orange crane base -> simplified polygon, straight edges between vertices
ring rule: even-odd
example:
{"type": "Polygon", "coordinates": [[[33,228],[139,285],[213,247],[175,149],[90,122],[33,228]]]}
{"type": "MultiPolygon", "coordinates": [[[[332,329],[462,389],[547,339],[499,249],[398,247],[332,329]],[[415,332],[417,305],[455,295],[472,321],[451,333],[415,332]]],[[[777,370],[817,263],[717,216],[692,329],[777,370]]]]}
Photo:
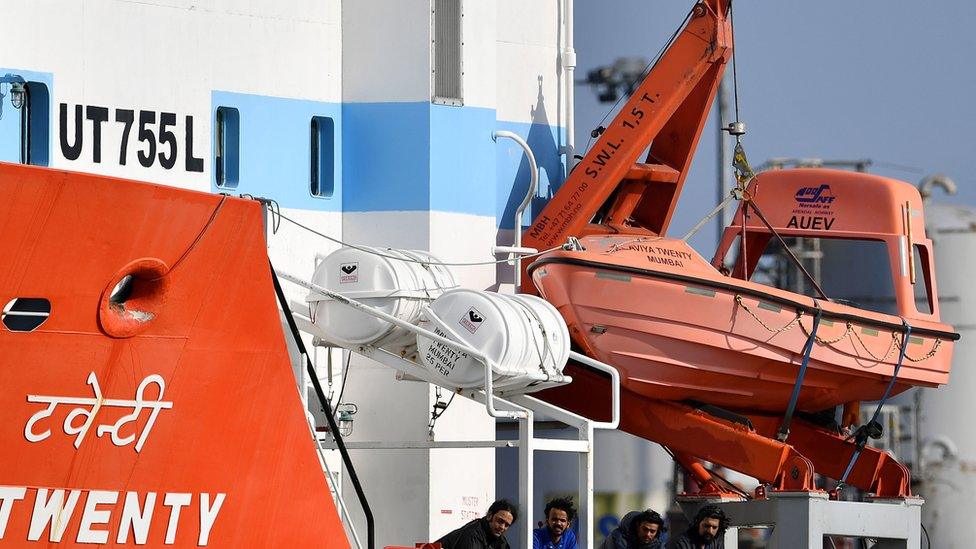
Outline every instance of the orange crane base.
{"type": "MultiPolygon", "coordinates": [[[[842,475],[855,449],[855,444],[841,435],[798,418],[793,419],[788,444],[774,439],[781,417],[770,415],[751,414],[740,416],[744,421],[721,418],[684,403],[650,399],[621,387],[621,408],[628,411],[621,418],[620,429],[640,437],[657,442],[673,451],[677,460],[700,486],[702,495],[729,495],[694,458],[705,460],[756,478],[776,491],[816,491],[814,473],[837,479],[842,475]]],[[[846,483],[881,498],[911,498],[909,471],[883,451],[865,445],[846,483]]],[[[574,377],[574,384],[537,393],[538,398],[596,420],[607,420],[603,404],[610,398],[610,381],[598,373],[571,363],[565,371],[574,377]]]]}

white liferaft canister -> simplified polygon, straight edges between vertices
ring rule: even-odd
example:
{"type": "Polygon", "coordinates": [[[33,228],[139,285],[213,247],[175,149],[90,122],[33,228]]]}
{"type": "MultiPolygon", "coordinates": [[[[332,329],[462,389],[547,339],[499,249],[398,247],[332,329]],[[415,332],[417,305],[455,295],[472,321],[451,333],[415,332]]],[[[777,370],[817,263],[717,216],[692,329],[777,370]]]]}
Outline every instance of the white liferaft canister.
{"type": "MultiPolygon", "coordinates": [[[[376,248],[360,246],[356,248],[345,247],[330,254],[320,263],[312,277],[311,283],[378,309],[403,321],[416,325],[425,306],[445,291],[457,286],[452,272],[427,252],[376,248]]],[[[345,346],[366,345],[400,350],[416,343],[414,333],[360,311],[313,290],[307,298],[313,322],[321,331],[326,340],[345,346]]]]}
{"type": "Polygon", "coordinates": [[[561,373],[569,358],[570,348],[570,338],[567,326],[562,316],[554,306],[540,297],[526,294],[518,294],[505,296],[521,303],[531,311],[542,328],[546,339],[544,348],[536,352],[541,362],[561,373]]]}
{"type": "MultiPolygon", "coordinates": [[[[531,296],[516,296],[464,289],[455,289],[445,293],[432,302],[421,323],[421,327],[454,341],[462,343],[486,356],[493,364],[493,383],[498,389],[525,386],[559,377],[566,363],[569,352],[569,335],[565,324],[559,314],[548,302],[531,296]]],[[[443,381],[444,386],[462,388],[484,387],[484,364],[474,357],[420,334],[417,338],[418,362],[443,381]]]]}

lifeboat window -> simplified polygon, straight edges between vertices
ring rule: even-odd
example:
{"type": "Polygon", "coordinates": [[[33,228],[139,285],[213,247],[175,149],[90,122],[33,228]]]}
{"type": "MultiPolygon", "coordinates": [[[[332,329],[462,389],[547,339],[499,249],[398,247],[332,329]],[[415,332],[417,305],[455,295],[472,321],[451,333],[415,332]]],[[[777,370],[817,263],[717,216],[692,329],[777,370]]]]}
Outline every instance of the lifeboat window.
{"type": "Polygon", "coordinates": [[[719,260],[720,262],[717,267],[721,273],[727,276],[731,274],[734,266],[738,263],[738,259],[741,252],[741,235],[736,235],[731,245],[725,250],[725,254],[723,257],[713,259],[713,261],[719,260]]]}
{"type": "Polygon", "coordinates": [[[239,183],[240,143],[240,115],[238,109],[224,106],[216,108],[214,128],[214,177],[217,186],[223,188],[236,189],[239,183]]]}
{"type": "MultiPolygon", "coordinates": [[[[890,314],[898,314],[897,305],[889,255],[886,244],[882,241],[844,239],[784,238],[794,254],[800,259],[808,273],[818,280],[826,295],[835,301],[868,310],[890,314]]],[[[751,277],[753,281],[813,297],[820,297],[813,286],[779,244],[774,237],[769,243],[751,277]]]]}
{"type": "Polygon", "coordinates": [[[51,305],[48,299],[41,298],[15,298],[5,305],[2,312],[2,323],[8,330],[16,332],[29,332],[35,330],[47,320],[51,311],[51,305]]]}
{"type": "Polygon", "coordinates": [[[463,38],[462,34],[463,8],[463,0],[434,0],[432,13],[433,59],[432,83],[433,91],[432,103],[459,107],[463,105],[462,83],[463,75],[462,54],[463,38]]]}
{"type": "Polygon", "coordinates": [[[928,250],[921,246],[915,244],[913,258],[915,270],[914,298],[916,310],[920,313],[927,314],[932,314],[933,310],[930,265],[931,265],[928,250]]]}
{"type": "Polygon", "coordinates": [[[334,122],[332,118],[316,116],[311,118],[310,129],[310,191],[312,195],[318,197],[329,198],[333,196],[335,180],[334,173],[334,141],[335,137],[334,122]]]}

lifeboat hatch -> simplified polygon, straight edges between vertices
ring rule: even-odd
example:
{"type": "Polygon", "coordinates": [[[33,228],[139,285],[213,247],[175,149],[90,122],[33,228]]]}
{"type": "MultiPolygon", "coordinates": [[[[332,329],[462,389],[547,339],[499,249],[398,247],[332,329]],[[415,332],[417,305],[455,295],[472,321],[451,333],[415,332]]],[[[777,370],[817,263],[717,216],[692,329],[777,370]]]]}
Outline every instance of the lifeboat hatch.
{"type": "Polygon", "coordinates": [[[2,322],[5,328],[13,332],[30,332],[41,326],[50,316],[51,304],[48,299],[31,297],[27,298],[14,298],[5,305],[2,312],[2,322]]]}

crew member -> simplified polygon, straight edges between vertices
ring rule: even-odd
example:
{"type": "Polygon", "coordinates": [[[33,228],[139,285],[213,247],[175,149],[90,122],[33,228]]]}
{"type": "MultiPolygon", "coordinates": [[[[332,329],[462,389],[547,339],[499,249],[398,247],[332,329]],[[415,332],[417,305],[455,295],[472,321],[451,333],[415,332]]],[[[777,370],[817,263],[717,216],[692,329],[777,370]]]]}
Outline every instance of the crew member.
{"type": "Polygon", "coordinates": [[[687,531],[681,535],[674,538],[669,542],[668,549],[724,549],[724,535],[729,525],[729,520],[723,511],[716,505],[706,505],[699,510],[687,531]]]}
{"type": "Polygon", "coordinates": [[[664,526],[664,522],[660,514],[655,511],[649,509],[643,512],[633,511],[625,515],[616,529],[605,539],[600,549],[657,549],[661,548],[660,536],[667,530],[664,526]]]}
{"type": "Polygon", "coordinates": [[[554,498],[547,503],[545,509],[546,520],[543,526],[534,530],[533,549],[577,549],[577,538],[570,526],[577,513],[572,498],[554,498]]]}
{"type": "Polygon", "coordinates": [[[517,519],[518,513],[516,506],[504,499],[493,502],[485,517],[473,520],[460,528],[449,533],[438,540],[444,549],[511,549],[504,534],[517,519]]]}

